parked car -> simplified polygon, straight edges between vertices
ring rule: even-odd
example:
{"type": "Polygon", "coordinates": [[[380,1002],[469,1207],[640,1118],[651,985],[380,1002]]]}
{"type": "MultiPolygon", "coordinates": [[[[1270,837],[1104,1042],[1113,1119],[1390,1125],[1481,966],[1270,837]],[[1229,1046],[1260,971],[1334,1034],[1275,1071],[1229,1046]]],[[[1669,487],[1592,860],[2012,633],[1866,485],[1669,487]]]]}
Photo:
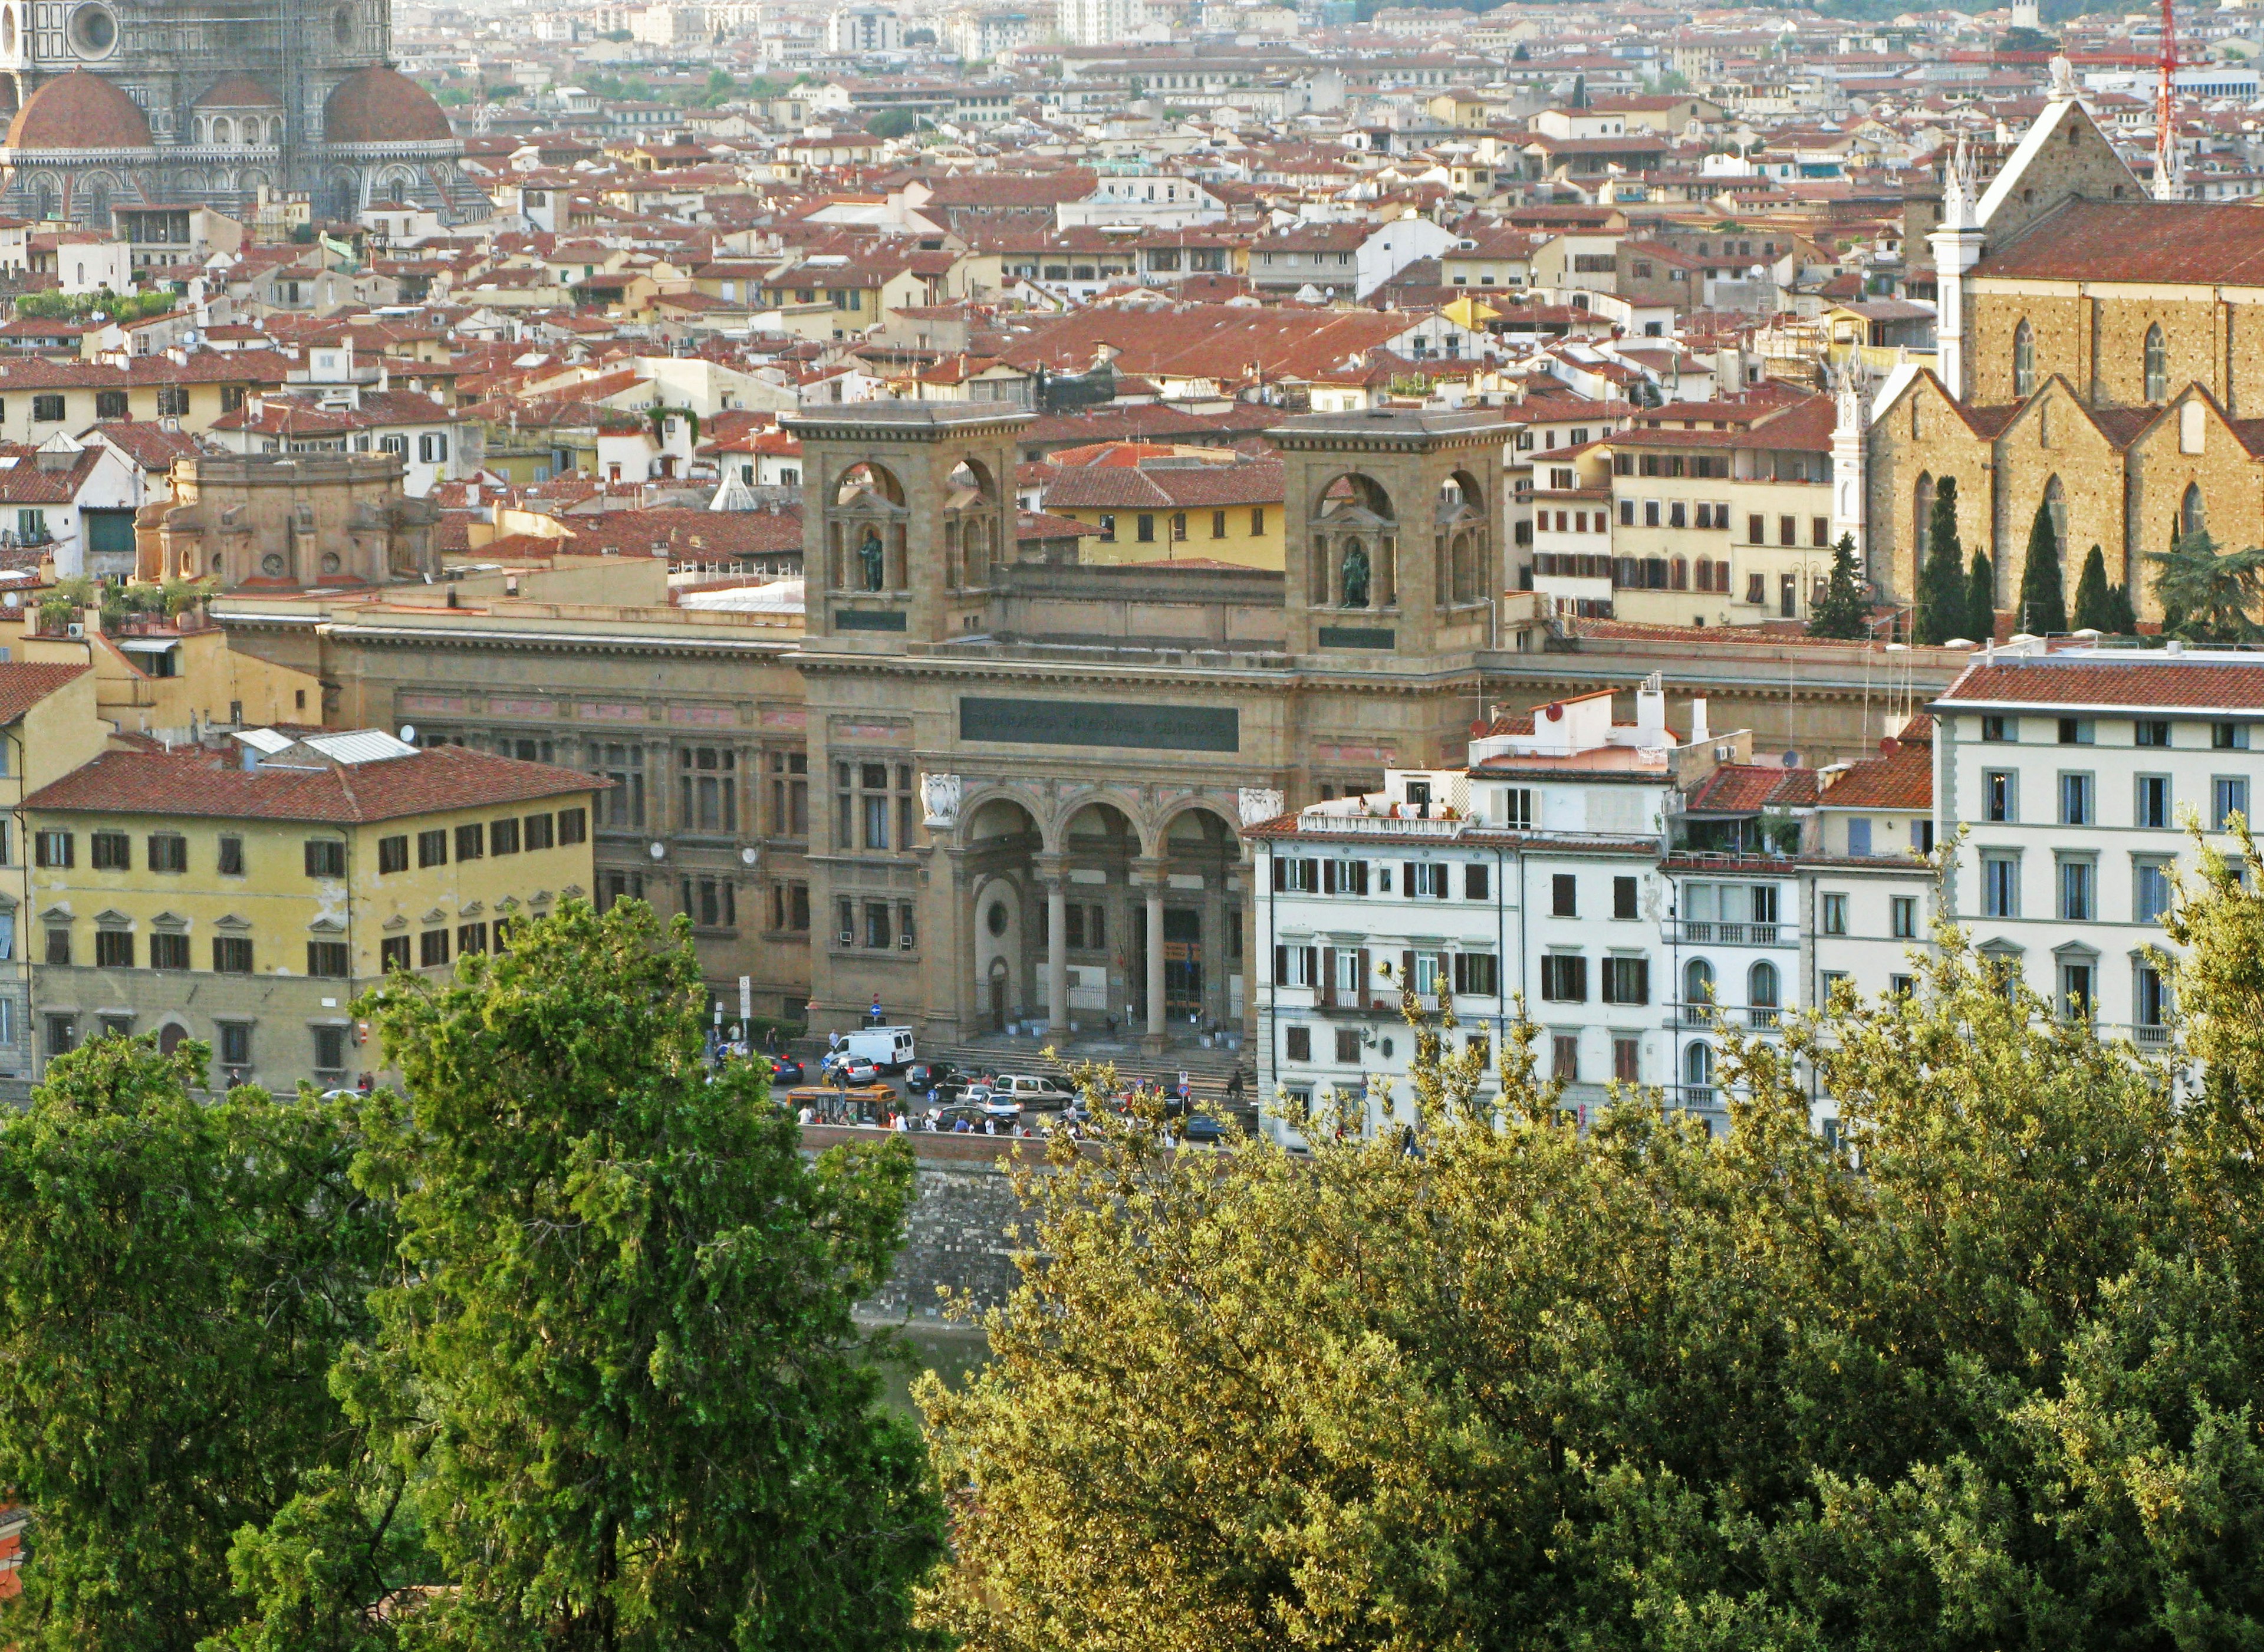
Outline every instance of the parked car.
{"type": "Polygon", "coordinates": [[[869,1084],[877,1082],[881,1070],[879,1065],[868,1056],[838,1053],[827,1058],[824,1076],[829,1081],[835,1081],[845,1071],[852,1085],[869,1084]]]}
{"type": "Polygon", "coordinates": [[[955,1103],[932,1109],[929,1115],[938,1131],[956,1132],[963,1119],[969,1133],[983,1133],[987,1122],[994,1130],[1003,1121],[1010,1124],[1015,1114],[1006,1114],[1005,1119],[979,1105],[955,1103]]]}
{"type": "Polygon", "coordinates": [[[798,1085],[804,1083],[807,1076],[804,1065],[799,1060],[788,1057],[773,1056],[770,1060],[771,1075],[774,1085],[798,1085]]]}
{"type": "Polygon", "coordinates": [[[1067,1107],[1075,1098],[1075,1092],[1049,1075],[1000,1074],[993,1082],[994,1088],[1001,1094],[1011,1096],[1020,1106],[1044,1110],[1056,1110],[1067,1107]]]}
{"type": "Polygon", "coordinates": [[[1215,1145],[1225,1140],[1226,1129],[1220,1120],[1207,1114],[1196,1113],[1187,1118],[1179,1130],[1180,1140],[1191,1145],[1215,1145]]]}
{"type": "Polygon", "coordinates": [[[909,1093],[924,1096],[930,1089],[951,1086],[954,1090],[965,1088],[969,1076],[947,1062],[922,1061],[911,1063],[904,1069],[903,1076],[909,1093]]]}

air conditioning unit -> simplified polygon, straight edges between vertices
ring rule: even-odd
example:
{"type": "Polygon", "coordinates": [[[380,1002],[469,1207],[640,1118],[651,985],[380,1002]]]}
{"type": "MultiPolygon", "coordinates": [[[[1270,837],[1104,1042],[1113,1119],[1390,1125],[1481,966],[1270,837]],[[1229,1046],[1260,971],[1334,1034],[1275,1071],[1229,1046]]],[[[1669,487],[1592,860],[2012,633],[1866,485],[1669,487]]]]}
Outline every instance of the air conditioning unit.
{"type": "Polygon", "coordinates": [[[838,937],[838,945],[845,948],[853,945],[853,934],[850,931],[841,931],[838,937]]]}
{"type": "Polygon", "coordinates": [[[910,934],[905,934],[899,937],[899,946],[901,950],[911,950],[914,946],[914,937],[910,934]]]}
{"type": "Polygon", "coordinates": [[[67,637],[73,640],[83,640],[85,635],[85,628],[83,623],[77,622],[67,623],[66,631],[67,637]]]}

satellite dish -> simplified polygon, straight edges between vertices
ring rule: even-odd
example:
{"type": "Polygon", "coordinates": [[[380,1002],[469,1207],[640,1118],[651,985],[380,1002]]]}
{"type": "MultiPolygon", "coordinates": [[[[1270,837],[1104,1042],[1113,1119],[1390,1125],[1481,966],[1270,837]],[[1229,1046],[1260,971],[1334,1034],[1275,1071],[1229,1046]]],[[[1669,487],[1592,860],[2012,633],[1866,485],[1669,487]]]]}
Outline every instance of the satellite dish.
{"type": "Polygon", "coordinates": [[[1799,766],[1799,756],[1796,750],[1788,750],[1782,753],[1781,763],[1783,767],[1789,769],[1799,766]]]}
{"type": "Polygon", "coordinates": [[[404,723],[400,728],[398,736],[403,744],[415,744],[417,730],[412,724],[404,723]]]}

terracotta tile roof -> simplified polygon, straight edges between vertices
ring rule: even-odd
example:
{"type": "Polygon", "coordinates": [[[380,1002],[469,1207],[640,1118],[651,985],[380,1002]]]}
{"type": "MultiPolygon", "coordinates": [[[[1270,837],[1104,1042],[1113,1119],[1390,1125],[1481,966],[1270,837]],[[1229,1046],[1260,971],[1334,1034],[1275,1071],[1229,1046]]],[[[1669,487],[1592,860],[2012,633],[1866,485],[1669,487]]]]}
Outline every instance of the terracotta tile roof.
{"type": "Polygon", "coordinates": [[[435,747],[410,756],[352,765],[245,772],[218,753],[111,751],[31,794],[23,807],[44,811],[115,815],[215,816],[349,823],[374,822],[466,808],[535,801],[604,789],[609,782],[575,771],[453,747],[435,747]]]}
{"type": "Polygon", "coordinates": [[[1203,464],[1175,468],[1147,468],[1104,464],[1063,466],[1041,503],[1049,510],[1210,507],[1281,503],[1285,493],[1284,468],[1280,460],[1257,460],[1231,464],[1203,464]]]}
{"type": "Polygon", "coordinates": [[[2124,664],[2043,656],[2013,663],[1976,663],[1943,692],[1935,705],[1952,706],[1983,703],[2127,707],[2137,710],[2156,707],[2264,710],[2264,657],[2236,663],[2205,660],[2174,661],[2155,655],[2144,663],[2124,664]]]}
{"type": "Polygon", "coordinates": [[[1883,756],[1855,764],[1822,794],[1819,801],[1825,808],[1916,810],[1932,808],[1933,750],[1930,742],[1906,743],[1890,740],[1883,743],[1883,756]]]}
{"type": "Polygon", "coordinates": [[[13,723],[41,700],[91,669],[85,664],[51,664],[0,662],[0,724],[13,723]]]}
{"type": "Polygon", "coordinates": [[[1753,812],[1770,805],[1800,807],[1815,801],[1815,779],[1812,770],[1789,770],[1775,764],[1726,764],[1718,768],[1692,793],[1687,806],[1692,813],[1753,812]]]}
{"type": "Polygon", "coordinates": [[[1977,278],[2153,281],[2206,285],[2253,285],[2264,282],[2264,211],[2246,204],[2135,201],[2101,202],[2071,199],[2008,244],[1991,250],[1972,273],[1977,278]]]}

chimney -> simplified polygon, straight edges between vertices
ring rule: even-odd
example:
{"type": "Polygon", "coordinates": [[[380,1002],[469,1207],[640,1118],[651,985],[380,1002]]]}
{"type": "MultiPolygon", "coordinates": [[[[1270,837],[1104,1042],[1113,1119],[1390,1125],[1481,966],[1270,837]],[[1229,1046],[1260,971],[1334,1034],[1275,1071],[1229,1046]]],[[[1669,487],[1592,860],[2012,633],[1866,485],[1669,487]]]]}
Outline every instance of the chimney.
{"type": "Polygon", "coordinates": [[[1701,695],[1691,700],[1691,725],[1690,743],[1694,745],[1702,744],[1710,738],[1707,712],[1707,699],[1701,695]]]}

